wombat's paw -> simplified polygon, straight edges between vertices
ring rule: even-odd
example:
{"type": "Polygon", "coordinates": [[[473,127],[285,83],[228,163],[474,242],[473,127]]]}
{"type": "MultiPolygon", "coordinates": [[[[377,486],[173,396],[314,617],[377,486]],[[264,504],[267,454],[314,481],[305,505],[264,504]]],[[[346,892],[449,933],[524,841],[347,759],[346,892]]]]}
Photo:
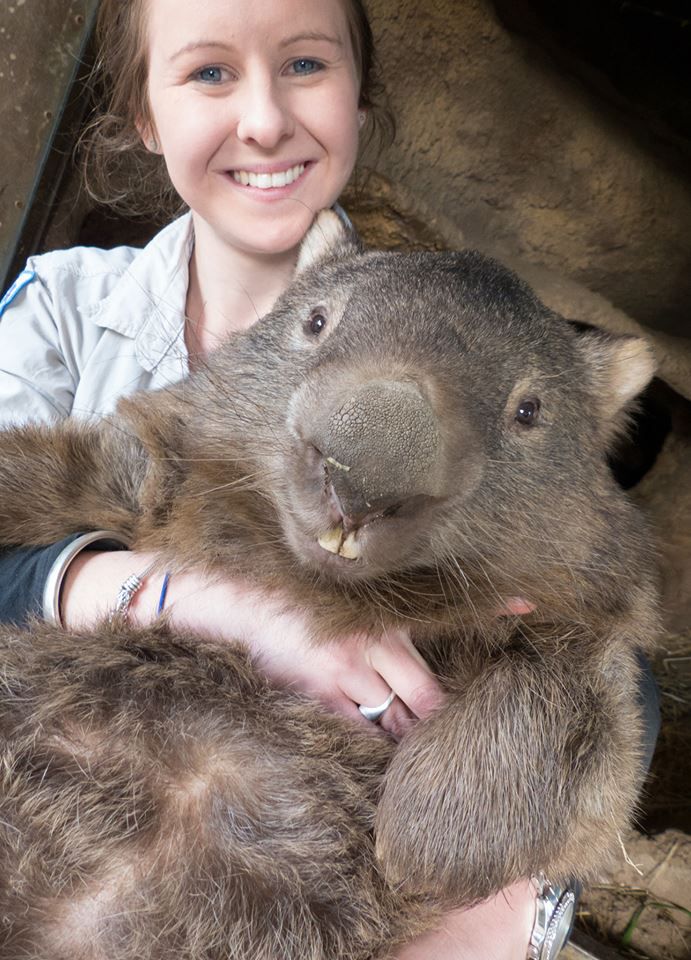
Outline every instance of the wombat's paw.
{"type": "Polygon", "coordinates": [[[448,712],[444,709],[438,717],[420,724],[400,745],[387,772],[377,814],[376,829],[376,850],[381,869],[388,883],[405,895],[429,897],[453,906],[484,899],[514,880],[531,872],[530,858],[517,837],[511,837],[504,813],[512,798],[506,795],[499,805],[473,767],[454,745],[445,744],[442,717],[449,721],[448,712]]]}
{"type": "MultiPolygon", "coordinates": [[[[405,894],[436,897],[457,905],[483,899],[520,878],[544,871],[552,880],[573,876],[585,880],[601,869],[618,846],[618,834],[629,821],[635,790],[637,719],[620,704],[617,713],[627,717],[631,741],[614,713],[593,697],[586,699],[591,712],[568,721],[568,711],[558,706],[559,689],[552,688],[549,696],[533,698],[528,684],[522,686],[514,674],[512,691],[507,683],[500,685],[504,695],[492,699],[492,677],[480,678],[460,696],[450,698],[441,710],[415,727],[400,744],[387,771],[376,820],[377,855],[386,881],[405,894]]],[[[546,676],[541,685],[532,685],[540,691],[549,689],[546,676]]],[[[571,701],[579,691],[571,690],[571,701]]]]}

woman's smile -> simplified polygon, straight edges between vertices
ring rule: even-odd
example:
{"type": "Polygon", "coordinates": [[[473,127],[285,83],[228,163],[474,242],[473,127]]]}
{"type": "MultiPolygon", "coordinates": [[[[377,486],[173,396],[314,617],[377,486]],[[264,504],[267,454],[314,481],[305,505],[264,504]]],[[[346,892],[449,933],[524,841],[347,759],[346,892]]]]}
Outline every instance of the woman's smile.
{"type": "Polygon", "coordinates": [[[299,180],[306,168],[305,162],[267,169],[255,169],[245,168],[232,170],[231,175],[236,183],[246,186],[257,188],[263,191],[289,186],[299,180]]]}

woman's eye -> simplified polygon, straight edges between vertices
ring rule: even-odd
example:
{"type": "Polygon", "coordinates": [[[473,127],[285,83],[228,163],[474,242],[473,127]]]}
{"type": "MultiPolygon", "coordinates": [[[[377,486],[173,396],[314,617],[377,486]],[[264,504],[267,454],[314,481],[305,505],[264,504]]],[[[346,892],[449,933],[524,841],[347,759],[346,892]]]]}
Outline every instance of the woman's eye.
{"type": "Polygon", "coordinates": [[[515,420],[525,426],[533,426],[537,421],[540,408],[540,399],[534,398],[526,398],[520,401],[517,407],[515,415],[515,420]]]}
{"type": "Polygon", "coordinates": [[[311,74],[323,69],[323,65],[318,61],[306,58],[301,58],[294,61],[290,65],[293,73],[299,75],[306,75],[311,74]]]}
{"type": "Polygon", "coordinates": [[[218,83],[222,81],[223,77],[223,71],[221,67],[215,66],[209,66],[200,69],[193,74],[194,79],[198,80],[205,83],[218,83]]]}

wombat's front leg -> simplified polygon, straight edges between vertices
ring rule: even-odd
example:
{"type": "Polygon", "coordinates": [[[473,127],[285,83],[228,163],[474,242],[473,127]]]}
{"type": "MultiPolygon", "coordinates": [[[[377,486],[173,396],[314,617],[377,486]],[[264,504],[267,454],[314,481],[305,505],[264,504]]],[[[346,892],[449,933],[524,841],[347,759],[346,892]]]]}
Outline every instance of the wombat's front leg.
{"type": "Polygon", "coordinates": [[[635,698],[637,667],[634,653],[621,647],[609,654],[601,638],[599,651],[593,638],[571,637],[561,645],[524,637],[511,649],[504,649],[495,656],[479,650],[467,658],[457,675],[447,705],[404,738],[387,773],[377,821],[377,850],[386,879],[406,892],[439,896],[457,905],[483,899],[517,879],[543,870],[551,880],[588,877],[618,844],[618,833],[630,819],[640,775],[640,720],[635,698]]]}
{"type": "Polygon", "coordinates": [[[0,543],[7,545],[38,545],[52,542],[76,531],[111,529],[131,538],[139,507],[139,492],[147,470],[147,459],[141,441],[124,427],[107,421],[97,425],[86,425],[68,420],[53,426],[29,426],[0,432],[0,543]]]}

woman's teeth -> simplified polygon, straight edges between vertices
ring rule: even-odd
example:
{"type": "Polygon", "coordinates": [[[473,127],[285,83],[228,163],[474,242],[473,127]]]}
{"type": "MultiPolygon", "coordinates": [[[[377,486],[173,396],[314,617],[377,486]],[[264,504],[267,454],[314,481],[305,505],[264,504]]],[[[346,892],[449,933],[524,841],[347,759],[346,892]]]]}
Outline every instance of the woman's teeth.
{"type": "Polygon", "coordinates": [[[268,173],[256,174],[251,172],[240,170],[232,170],[233,179],[239,184],[266,189],[280,187],[284,187],[292,183],[304,172],[305,164],[299,164],[289,169],[278,173],[268,173]]]}

